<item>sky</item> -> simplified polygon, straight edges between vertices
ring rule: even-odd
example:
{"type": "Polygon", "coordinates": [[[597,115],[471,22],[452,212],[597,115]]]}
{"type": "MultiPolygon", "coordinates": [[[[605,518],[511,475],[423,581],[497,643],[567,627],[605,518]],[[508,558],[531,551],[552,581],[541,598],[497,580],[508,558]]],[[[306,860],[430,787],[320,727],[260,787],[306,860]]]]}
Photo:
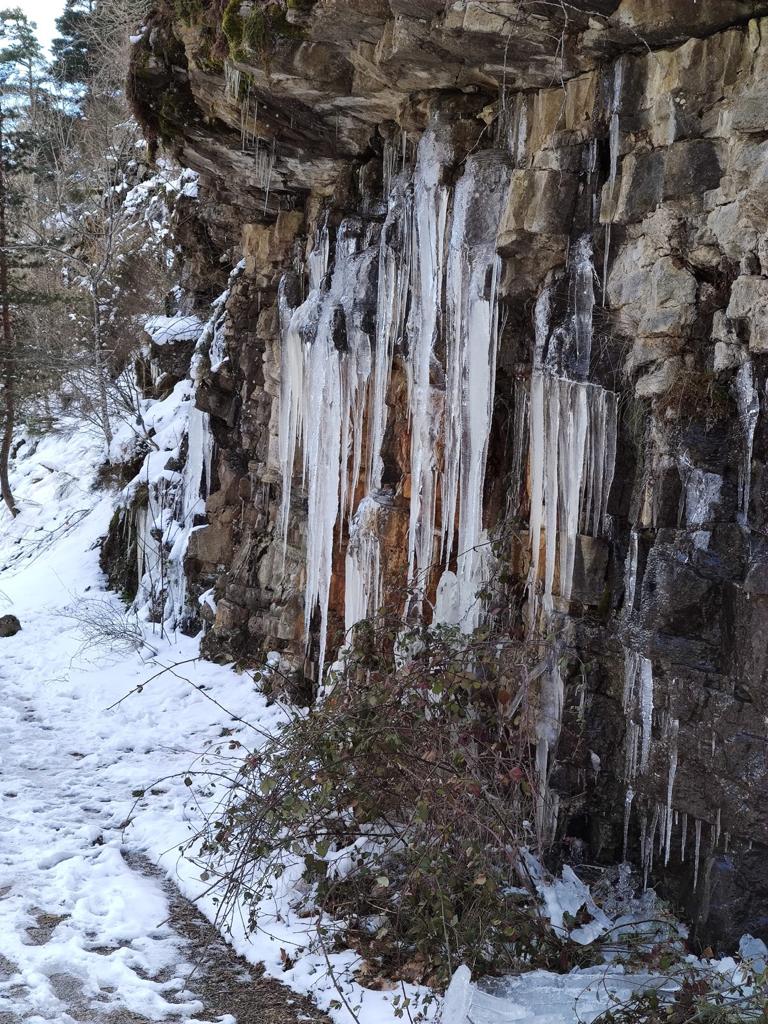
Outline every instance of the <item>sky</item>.
{"type": "Polygon", "coordinates": [[[55,23],[56,18],[61,14],[64,4],[64,0],[14,0],[3,6],[19,6],[38,25],[38,35],[45,48],[49,47],[51,41],[56,34],[55,23]]]}

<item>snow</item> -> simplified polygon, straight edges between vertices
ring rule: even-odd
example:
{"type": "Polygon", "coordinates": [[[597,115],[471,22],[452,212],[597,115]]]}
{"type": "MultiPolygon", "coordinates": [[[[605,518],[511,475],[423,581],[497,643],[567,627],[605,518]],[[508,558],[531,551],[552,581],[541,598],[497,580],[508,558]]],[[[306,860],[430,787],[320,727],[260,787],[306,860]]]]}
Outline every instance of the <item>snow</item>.
{"type": "MultiPolygon", "coordinates": [[[[147,631],[152,650],[126,652],[116,647],[83,651],[76,614],[91,600],[125,613],[116,596],[104,592],[97,546],[109,523],[115,500],[92,489],[101,450],[99,440],[70,422],[66,432],[23,444],[11,476],[22,512],[16,520],[0,517],[1,612],[13,610],[24,626],[17,636],[3,640],[0,680],[3,692],[2,809],[0,813],[0,1009],[35,1024],[72,1024],[67,1009],[72,998],[91,1006],[93,1021],[112,1010],[141,1015],[141,1019],[199,1022],[202,1005],[194,991],[193,965],[185,959],[184,944],[168,922],[168,903],[159,882],[130,867],[124,855],[144,850],[212,921],[217,912],[192,852],[184,858],[179,851],[200,824],[200,811],[217,800],[204,765],[209,743],[227,729],[244,745],[255,746],[284,716],[234,669],[197,660],[199,639],[147,631]],[[52,932],[40,946],[30,944],[27,929],[50,920],[52,932]],[[76,996],[65,994],[64,980],[76,996]]],[[[314,931],[291,907],[288,893],[284,905],[273,908],[267,929],[249,938],[237,921],[229,939],[242,955],[327,1009],[337,996],[323,955],[308,951],[314,931]],[[280,949],[306,950],[286,972],[280,949]]],[[[345,992],[355,1006],[362,1001],[364,1024],[384,1024],[393,1020],[391,994],[365,991],[350,981],[345,992]]],[[[356,963],[353,953],[334,953],[331,960],[342,974],[356,963]]],[[[331,1010],[337,1021],[350,1024],[347,1011],[331,1010]]]]}
{"type": "Polygon", "coordinates": [[[197,316],[178,316],[172,317],[155,315],[147,318],[144,323],[144,329],[150,336],[154,344],[160,346],[182,342],[192,342],[197,340],[204,326],[197,316]]]}

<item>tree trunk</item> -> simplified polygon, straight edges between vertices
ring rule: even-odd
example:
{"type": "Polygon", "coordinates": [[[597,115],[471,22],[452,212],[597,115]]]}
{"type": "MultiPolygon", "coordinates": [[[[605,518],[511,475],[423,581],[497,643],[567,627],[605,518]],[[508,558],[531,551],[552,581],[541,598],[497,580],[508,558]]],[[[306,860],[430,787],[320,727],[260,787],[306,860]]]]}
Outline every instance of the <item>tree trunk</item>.
{"type": "Polygon", "coordinates": [[[99,304],[98,287],[92,282],[91,289],[93,328],[93,349],[94,363],[96,375],[97,399],[100,420],[105,439],[107,452],[106,457],[107,463],[110,463],[110,451],[113,438],[109,408],[109,394],[106,376],[107,369],[104,363],[102,345],[101,314],[99,304]]]}
{"type": "Polygon", "coordinates": [[[7,186],[4,150],[4,115],[0,109],[0,301],[2,324],[3,419],[0,446],[0,493],[12,516],[16,516],[19,512],[14,499],[9,480],[9,462],[15,418],[16,351],[11,321],[9,287],[10,287],[7,242],[7,186]]]}

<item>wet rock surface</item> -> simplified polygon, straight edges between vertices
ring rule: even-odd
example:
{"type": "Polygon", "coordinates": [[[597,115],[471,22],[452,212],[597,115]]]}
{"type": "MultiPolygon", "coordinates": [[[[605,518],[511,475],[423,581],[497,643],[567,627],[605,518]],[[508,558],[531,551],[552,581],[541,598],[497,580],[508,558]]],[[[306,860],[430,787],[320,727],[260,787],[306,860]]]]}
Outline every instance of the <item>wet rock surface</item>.
{"type": "MultiPolygon", "coordinates": [[[[298,693],[307,695],[316,681],[319,621],[312,619],[308,650],[303,642],[308,495],[295,477],[284,551],[280,528],[281,285],[292,310],[307,296],[306,258],[325,229],[330,247],[328,290],[341,221],[354,219],[361,252],[378,252],[382,234],[407,252],[386,214],[398,171],[410,180],[427,127],[439,122],[450,136],[451,155],[441,164],[439,185],[454,188],[471,154],[493,149],[509,168],[496,239],[502,319],[486,479],[484,525],[514,530],[511,594],[520,614],[530,565],[528,433],[517,389],[528,392],[535,365],[537,303],[548,294],[550,366],[573,376],[573,364],[554,349],[573,334],[579,294],[592,289],[590,382],[619,395],[615,466],[605,531],[578,534],[569,600],[554,587],[554,621],[568,639],[562,758],[552,777],[561,794],[557,841],[576,828],[598,861],[621,858],[629,782],[628,849],[692,916],[701,943],[729,944],[740,929],[767,938],[765,906],[752,869],[768,845],[765,627],[768,614],[768,553],[765,548],[768,429],[766,418],[768,260],[765,171],[768,155],[763,82],[768,72],[768,4],[747,0],[717,3],[586,0],[564,6],[529,2],[467,3],[317,0],[293,32],[271,40],[268,53],[241,48],[227,57],[217,12],[184,22],[156,11],[135,55],[135,101],[152,130],[203,176],[203,212],[211,269],[246,260],[231,286],[222,329],[227,362],[201,373],[196,400],[215,434],[217,486],[207,501],[207,526],[194,534],[186,560],[190,578],[215,589],[217,604],[204,645],[210,657],[258,662],[275,650],[298,693]],[[626,703],[628,653],[652,663],[652,709],[626,703]],[[645,726],[651,730],[646,765],[630,779],[626,751],[645,726]],[[577,279],[578,243],[589,239],[590,273],[577,279]],[[252,136],[240,137],[244,116],[252,136]]],[[[381,458],[388,502],[379,520],[384,603],[400,614],[405,603],[409,511],[416,485],[410,464],[409,347],[403,330],[396,340],[381,458]]],[[[354,311],[336,320],[334,346],[345,349],[353,322],[376,342],[377,261],[359,282],[354,311]]],[[[327,621],[329,650],[344,638],[347,527],[335,541],[327,621]]],[[[443,336],[439,337],[430,386],[445,394],[443,336]]],[[[363,479],[352,481],[356,500],[364,495],[363,479]]]]}

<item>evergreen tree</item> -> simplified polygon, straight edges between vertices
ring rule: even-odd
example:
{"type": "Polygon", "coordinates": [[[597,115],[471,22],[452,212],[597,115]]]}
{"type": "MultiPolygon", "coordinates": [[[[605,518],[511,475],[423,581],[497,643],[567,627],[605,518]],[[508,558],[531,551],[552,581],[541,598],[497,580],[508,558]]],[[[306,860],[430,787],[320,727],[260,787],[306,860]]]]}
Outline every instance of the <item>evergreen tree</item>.
{"type": "Polygon", "coordinates": [[[92,78],[96,58],[95,45],[92,33],[89,29],[95,12],[95,0],[66,0],[63,14],[57,19],[56,24],[59,35],[54,40],[52,46],[53,60],[50,68],[53,76],[62,82],[70,84],[84,84],[92,78]]]}
{"type": "Polygon", "coordinates": [[[15,423],[19,380],[19,360],[17,332],[24,304],[31,296],[25,288],[25,268],[16,246],[28,193],[26,182],[30,174],[36,148],[34,137],[34,118],[40,82],[37,76],[43,65],[41,48],[34,31],[35,27],[19,8],[0,11],[0,364],[2,419],[0,438],[0,493],[12,516],[18,513],[9,482],[8,465],[15,423]]]}

